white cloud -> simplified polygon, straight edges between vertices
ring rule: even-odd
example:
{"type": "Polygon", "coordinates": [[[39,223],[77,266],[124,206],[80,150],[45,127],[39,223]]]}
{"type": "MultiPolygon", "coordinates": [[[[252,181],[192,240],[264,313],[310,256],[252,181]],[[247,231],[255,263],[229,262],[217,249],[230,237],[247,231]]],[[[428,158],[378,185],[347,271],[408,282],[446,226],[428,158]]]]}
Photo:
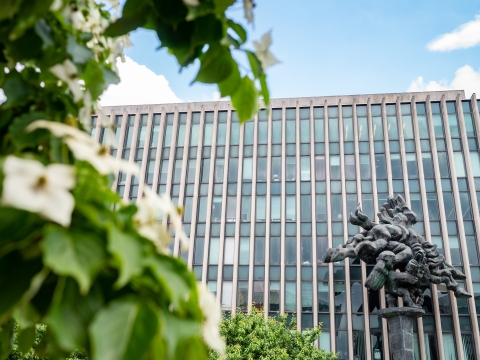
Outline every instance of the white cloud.
{"type": "Polygon", "coordinates": [[[170,87],[168,82],[164,76],[156,74],[145,66],[137,63],[128,57],[125,57],[126,62],[117,61],[117,65],[121,82],[115,85],[110,85],[101,97],[100,102],[102,106],[131,105],[156,104],[182,102],[174,93],[170,87]]]}
{"type": "Polygon", "coordinates": [[[472,93],[480,94],[480,71],[475,71],[470,65],[465,65],[456,71],[454,78],[449,85],[447,80],[424,82],[424,78],[420,76],[416,79],[412,81],[407,91],[411,92],[426,91],[456,90],[464,90],[467,97],[470,97],[472,93]]]}
{"type": "Polygon", "coordinates": [[[427,49],[431,51],[448,51],[456,49],[472,47],[480,43],[480,15],[477,15],[475,19],[462,25],[456,29],[449,33],[444,34],[439,37],[427,45],[427,49]]]}

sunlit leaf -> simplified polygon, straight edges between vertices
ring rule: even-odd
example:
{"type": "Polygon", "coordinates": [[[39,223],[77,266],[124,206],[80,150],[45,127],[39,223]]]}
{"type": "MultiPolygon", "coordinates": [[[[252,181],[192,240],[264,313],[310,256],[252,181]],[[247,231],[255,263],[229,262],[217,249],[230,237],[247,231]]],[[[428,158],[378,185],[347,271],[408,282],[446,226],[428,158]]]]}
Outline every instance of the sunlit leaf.
{"type": "Polygon", "coordinates": [[[258,101],[258,93],[254,83],[249,77],[245,76],[241,80],[238,90],[231,97],[233,106],[237,111],[240,122],[243,122],[248,120],[254,116],[257,113],[259,104],[258,101]]]}
{"type": "Polygon", "coordinates": [[[89,332],[90,340],[92,344],[92,360],[139,360],[148,351],[152,340],[158,329],[158,317],[156,312],[149,304],[130,298],[123,298],[111,302],[108,306],[97,313],[90,327],[89,332]]]}
{"type": "Polygon", "coordinates": [[[201,65],[198,73],[194,81],[209,83],[217,83],[226,79],[232,71],[233,65],[233,59],[229,50],[221,46],[214,46],[216,47],[211,47],[201,56],[201,65]]]}
{"type": "Polygon", "coordinates": [[[116,260],[120,275],[115,285],[118,288],[123,287],[133,276],[138,275],[142,272],[143,264],[143,245],[139,239],[128,234],[124,233],[114,226],[111,226],[109,230],[108,243],[108,251],[113,255],[116,260]]]}
{"type": "Polygon", "coordinates": [[[105,262],[105,251],[100,237],[91,231],[87,233],[76,231],[67,231],[63,228],[51,226],[46,232],[41,245],[43,250],[45,264],[51,268],[57,275],[69,276],[73,277],[79,285],[81,294],[87,293],[95,276],[105,262]]]}

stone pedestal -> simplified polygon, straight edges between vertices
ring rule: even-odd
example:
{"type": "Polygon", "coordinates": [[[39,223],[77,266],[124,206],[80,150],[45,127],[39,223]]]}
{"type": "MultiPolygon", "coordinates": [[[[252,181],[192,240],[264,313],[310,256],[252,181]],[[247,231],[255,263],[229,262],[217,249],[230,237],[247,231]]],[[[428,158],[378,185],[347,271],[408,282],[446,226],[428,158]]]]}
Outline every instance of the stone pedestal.
{"type": "Polygon", "coordinates": [[[413,323],[415,319],[424,315],[425,314],[424,310],[420,308],[404,307],[395,307],[393,308],[388,308],[379,310],[378,315],[383,318],[387,319],[389,342],[389,346],[392,360],[414,360],[413,331],[413,323]]]}

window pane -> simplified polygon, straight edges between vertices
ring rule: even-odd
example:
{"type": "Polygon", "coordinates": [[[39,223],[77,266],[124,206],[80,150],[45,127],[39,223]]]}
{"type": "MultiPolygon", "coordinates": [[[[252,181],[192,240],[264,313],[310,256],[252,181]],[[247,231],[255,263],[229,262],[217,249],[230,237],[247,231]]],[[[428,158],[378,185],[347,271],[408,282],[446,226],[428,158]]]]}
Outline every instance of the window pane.
{"type": "Polygon", "coordinates": [[[362,179],[369,179],[371,178],[370,159],[370,155],[360,155],[360,175],[362,179]]]}
{"type": "Polygon", "coordinates": [[[222,311],[226,311],[231,310],[232,302],[232,295],[233,283],[230,281],[225,281],[223,282],[222,291],[222,311]]]}
{"type": "Polygon", "coordinates": [[[295,157],[289,156],[290,157],[286,157],[286,180],[295,180],[296,176],[295,161],[295,157]]]}
{"type": "Polygon", "coordinates": [[[326,199],[326,195],[316,195],[316,220],[319,221],[325,221],[327,218],[327,214],[326,210],[327,208],[326,199]]]}
{"type": "Polygon", "coordinates": [[[368,141],[368,129],[367,118],[365,117],[360,117],[357,119],[358,133],[358,137],[359,141],[368,141]]]}
{"type": "Polygon", "coordinates": [[[338,142],[339,140],[339,132],[338,119],[336,118],[332,118],[334,119],[329,119],[329,141],[332,142],[338,142]]]}
{"type": "Polygon", "coordinates": [[[454,152],[455,168],[457,177],[466,177],[464,162],[463,153],[459,152],[454,152]]]}
{"type": "Polygon", "coordinates": [[[249,257],[250,239],[248,238],[240,238],[239,260],[239,265],[248,265],[249,263],[249,257]]]}
{"type": "Polygon", "coordinates": [[[266,197],[264,196],[257,196],[256,202],[257,200],[256,213],[256,220],[263,221],[267,220],[266,219],[266,197]]]}
{"type": "Polygon", "coordinates": [[[407,153],[406,156],[407,167],[408,177],[411,178],[418,178],[418,172],[416,159],[416,155],[413,153],[407,153]]]}
{"type": "Polygon", "coordinates": [[[301,159],[301,179],[302,181],[306,180],[310,180],[310,157],[308,156],[302,156],[301,159]]]}
{"type": "Polygon", "coordinates": [[[316,180],[325,180],[325,156],[323,155],[318,155],[316,156],[315,157],[315,172],[316,180]]]}
{"type": "Polygon", "coordinates": [[[345,178],[348,180],[353,180],[356,178],[355,167],[355,156],[353,155],[346,155],[344,156],[345,162],[345,178]]]}
{"type": "Polygon", "coordinates": [[[243,222],[252,220],[251,219],[251,197],[249,196],[242,196],[241,215],[241,221],[243,222]]]}
{"type": "Polygon", "coordinates": [[[219,256],[219,238],[210,238],[209,258],[209,265],[216,265],[218,264],[219,256]]]}
{"type": "Polygon", "coordinates": [[[203,144],[204,146],[208,146],[212,145],[213,126],[213,124],[205,124],[203,138],[203,144]]]}
{"type": "Polygon", "coordinates": [[[322,119],[319,119],[315,120],[315,142],[323,142],[325,141],[324,132],[324,120],[322,119]]]}
{"type": "Polygon", "coordinates": [[[281,157],[272,157],[272,181],[280,181],[281,179],[281,157]]]}
{"type": "Polygon", "coordinates": [[[346,142],[355,140],[353,138],[353,119],[351,118],[343,118],[344,136],[344,141],[346,142]]]}
{"type": "Polygon", "coordinates": [[[278,265],[280,264],[281,246],[281,238],[277,237],[272,237],[270,240],[270,264],[273,265],[278,265]]]}
{"type": "Polygon", "coordinates": [[[280,221],[281,219],[281,197],[279,196],[272,196],[271,199],[271,220],[274,221],[280,221]]]}
{"type": "Polygon", "coordinates": [[[286,196],[286,220],[289,221],[295,221],[296,217],[295,197],[294,195],[292,196],[286,196]]]}
{"type": "Polygon", "coordinates": [[[342,220],[343,216],[342,203],[342,199],[341,195],[331,195],[332,220],[342,220]]]}
{"type": "Polygon", "coordinates": [[[414,137],[413,127],[412,123],[412,119],[410,115],[404,115],[403,117],[402,115],[403,130],[404,138],[407,139],[413,139],[414,137]]]}
{"type": "Polygon", "coordinates": [[[383,138],[383,127],[382,118],[378,116],[379,117],[372,117],[374,140],[382,140],[383,138]]]}
{"type": "Polygon", "coordinates": [[[243,180],[252,180],[252,176],[253,160],[252,158],[244,158],[243,167],[243,180]]]}
{"type": "Polygon", "coordinates": [[[399,138],[398,135],[397,119],[396,116],[388,116],[387,119],[389,140],[396,140],[399,138]]]}
{"type": "Polygon", "coordinates": [[[257,181],[266,181],[267,175],[267,158],[262,157],[257,159],[257,181]]]}
{"type": "Polygon", "coordinates": [[[330,165],[331,175],[331,179],[338,180],[340,179],[340,157],[337,155],[331,155],[330,158],[330,165]]]}
{"type": "Polygon", "coordinates": [[[288,312],[296,312],[296,282],[286,282],[285,287],[285,311],[288,312]]]}
{"type": "Polygon", "coordinates": [[[237,197],[235,196],[228,196],[227,199],[227,211],[226,218],[227,216],[227,221],[235,221],[236,219],[236,211],[237,197]]]}

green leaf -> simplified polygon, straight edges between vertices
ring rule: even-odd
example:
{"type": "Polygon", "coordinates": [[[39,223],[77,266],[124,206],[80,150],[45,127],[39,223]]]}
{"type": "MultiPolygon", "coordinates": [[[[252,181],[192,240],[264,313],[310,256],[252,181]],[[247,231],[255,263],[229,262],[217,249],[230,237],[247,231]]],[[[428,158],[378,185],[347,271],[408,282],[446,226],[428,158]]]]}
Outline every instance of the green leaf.
{"type": "Polygon", "coordinates": [[[5,76],[5,81],[3,87],[4,93],[7,98],[6,102],[1,105],[3,109],[11,108],[17,106],[27,103],[29,99],[35,95],[35,93],[28,83],[25,82],[17,71],[12,71],[5,76]]]}
{"type": "Polygon", "coordinates": [[[105,252],[102,239],[93,231],[83,232],[71,229],[67,232],[65,229],[55,226],[49,226],[46,231],[44,239],[41,244],[45,264],[51,268],[57,275],[69,276],[73,277],[79,285],[81,294],[86,294],[90,287],[94,278],[105,262],[105,252]]]}
{"type": "Polygon", "coordinates": [[[230,19],[228,19],[227,22],[230,28],[237,34],[241,41],[241,44],[245,43],[247,40],[247,33],[243,26],[237,23],[230,19]]]}
{"type": "Polygon", "coordinates": [[[144,256],[143,251],[143,243],[137,238],[123,232],[114,226],[111,226],[108,235],[108,251],[112,254],[116,261],[120,274],[115,285],[118,288],[122,288],[134,275],[140,275],[143,269],[143,260],[144,256]]]}
{"type": "Polygon", "coordinates": [[[270,99],[269,91],[268,86],[266,82],[266,74],[264,74],[259,78],[261,89],[261,94],[263,97],[264,105],[268,108],[269,103],[270,99]]]}
{"type": "Polygon", "coordinates": [[[9,131],[13,142],[18,149],[16,150],[20,150],[25,147],[38,147],[39,143],[43,140],[43,136],[48,139],[49,132],[45,130],[41,131],[29,132],[25,131],[25,129],[28,125],[37,120],[43,119],[47,119],[48,117],[46,114],[38,112],[32,112],[23,114],[15,118],[9,128],[9,131]]]}
{"type": "Polygon", "coordinates": [[[245,51],[248,57],[248,58],[252,72],[255,78],[258,79],[264,74],[261,63],[255,53],[254,53],[250,51],[245,51]]]}
{"type": "Polygon", "coordinates": [[[196,44],[203,45],[207,43],[214,43],[218,42],[222,39],[223,35],[223,25],[221,21],[213,14],[208,14],[208,15],[195,19],[194,23],[195,25],[195,29],[191,41],[192,44],[196,44]]]}
{"type": "Polygon", "coordinates": [[[12,18],[18,10],[21,5],[22,1],[20,0],[3,0],[1,5],[2,9],[2,11],[0,11],[0,20],[3,20],[8,18],[12,18]]]}
{"type": "Polygon", "coordinates": [[[32,278],[42,269],[42,263],[39,257],[28,260],[23,258],[18,252],[10,252],[9,254],[1,258],[0,259],[0,287],[1,291],[0,302],[0,322],[1,324],[3,315],[12,309],[27,291],[30,287],[32,278]],[[11,270],[15,268],[15,272],[11,270]]]}
{"type": "Polygon", "coordinates": [[[52,45],[54,45],[54,40],[52,37],[52,31],[50,27],[46,22],[44,19],[41,19],[36,22],[34,29],[38,36],[42,39],[43,43],[42,49],[46,49],[48,47],[52,45]]]}
{"type": "Polygon", "coordinates": [[[6,359],[11,352],[13,344],[14,335],[14,331],[15,321],[11,318],[3,324],[0,328],[0,359],[6,359]]]}
{"type": "Polygon", "coordinates": [[[217,13],[223,15],[227,8],[234,4],[236,0],[215,0],[216,6],[215,10],[216,12],[217,13]]]}
{"type": "Polygon", "coordinates": [[[68,35],[67,42],[67,52],[72,56],[73,62],[83,64],[85,63],[92,58],[93,58],[93,53],[91,50],[77,42],[72,35],[68,35]]]}
{"type": "Polygon", "coordinates": [[[198,73],[194,81],[206,83],[218,83],[226,79],[232,71],[234,61],[229,50],[222,46],[210,46],[206,53],[203,54],[200,59],[201,65],[198,73]]]}
{"type": "Polygon", "coordinates": [[[127,1],[122,11],[122,17],[117,20],[113,23],[109,25],[107,29],[105,30],[104,35],[110,37],[122,36],[142,26],[146,23],[149,16],[151,12],[151,8],[148,2],[144,1],[127,1]]]}
{"type": "Polygon", "coordinates": [[[100,287],[94,285],[87,295],[80,295],[78,286],[73,279],[63,278],[59,282],[56,291],[55,296],[46,318],[46,322],[55,336],[59,346],[66,351],[72,351],[79,348],[85,348],[87,345],[87,329],[93,317],[101,308],[103,304],[103,299],[100,287]]]}
{"type": "Polygon", "coordinates": [[[218,87],[222,97],[229,96],[233,96],[234,93],[238,90],[240,82],[241,82],[241,77],[240,73],[238,69],[238,65],[234,64],[232,68],[232,71],[228,77],[224,80],[218,83],[218,87]]]}
{"type": "Polygon", "coordinates": [[[31,349],[34,343],[35,339],[35,335],[36,331],[34,326],[32,326],[21,330],[17,338],[17,342],[19,349],[20,352],[25,354],[26,353],[31,349]]]}
{"type": "Polygon", "coordinates": [[[153,309],[151,305],[131,298],[125,298],[112,301],[108,306],[98,312],[90,326],[89,331],[89,335],[92,346],[92,360],[137,360],[142,358],[146,354],[150,347],[152,340],[157,332],[159,323],[157,315],[158,309],[153,309]]]}
{"type": "Polygon", "coordinates": [[[87,63],[84,71],[81,77],[85,80],[85,87],[91,92],[92,98],[96,98],[101,95],[106,88],[111,84],[118,83],[120,80],[118,76],[112,71],[104,66],[98,64],[95,60],[91,59],[87,63]]]}
{"type": "Polygon", "coordinates": [[[258,101],[258,92],[252,80],[247,76],[246,76],[241,79],[240,85],[238,89],[231,98],[233,107],[237,110],[238,116],[241,123],[248,120],[257,113],[259,104],[258,101]]]}
{"type": "Polygon", "coordinates": [[[155,255],[146,259],[145,264],[152,272],[158,281],[162,284],[165,295],[175,307],[179,308],[189,298],[192,288],[197,286],[192,274],[181,260],[169,256],[161,255],[155,255]]]}
{"type": "Polygon", "coordinates": [[[182,353],[181,345],[188,343],[186,340],[194,340],[191,338],[201,337],[201,324],[190,319],[179,318],[175,314],[164,312],[160,314],[162,326],[162,334],[164,339],[166,340],[168,352],[168,358],[171,359],[176,354],[175,359],[187,359],[190,357],[183,357],[177,356],[182,353]]]}

